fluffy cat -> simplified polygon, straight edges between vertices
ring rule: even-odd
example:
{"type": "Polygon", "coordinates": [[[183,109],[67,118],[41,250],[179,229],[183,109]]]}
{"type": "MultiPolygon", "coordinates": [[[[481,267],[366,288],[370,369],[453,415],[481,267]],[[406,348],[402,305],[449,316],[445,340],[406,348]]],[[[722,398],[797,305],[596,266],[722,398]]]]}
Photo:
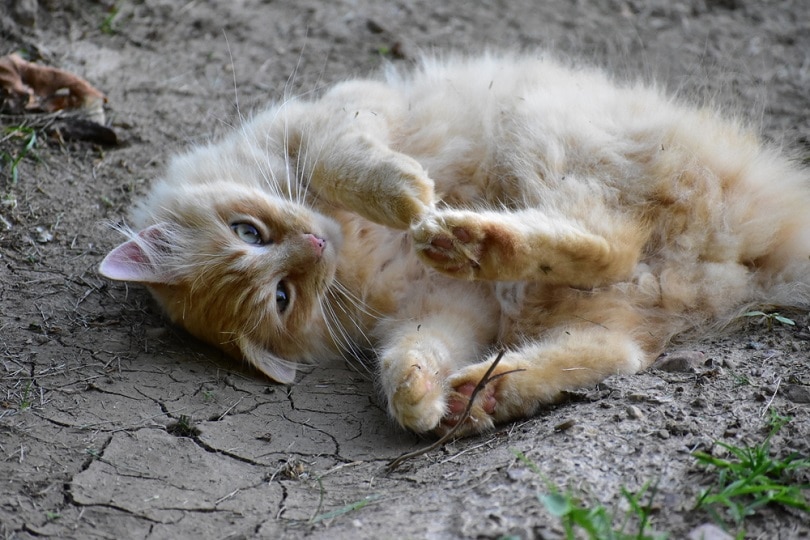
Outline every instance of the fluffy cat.
{"type": "Polygon", "coordinates": [[[108,278],[145,283],[173,322],[281,383],[293,382],[297,365],[366,349],[375,352],[378,381],[394,420],[413,431],[440,433],[457,423],[470,395],[501,347],[507,351],[494,373],[505,373],[479,393],[462,433],[481,432],[500,422],[531,414],[569,389],[595,384],[611,374],[637,372],[648,367],[677,332],[730,319],[752,303],[799,306],[810,299],[810,174],[740,124],[709,109],[686,106],[647,85],[618,83],[598,70],[569,66],[544,57],[493,55],[473,58],[427,59],[412,73],[389,72],[379,80],[353,80],[336,85],[317,100],[288,99],[255,117],[226,139],[179,156],[131,214],[135,232],[103,260],[99,271],[108,278]]]}

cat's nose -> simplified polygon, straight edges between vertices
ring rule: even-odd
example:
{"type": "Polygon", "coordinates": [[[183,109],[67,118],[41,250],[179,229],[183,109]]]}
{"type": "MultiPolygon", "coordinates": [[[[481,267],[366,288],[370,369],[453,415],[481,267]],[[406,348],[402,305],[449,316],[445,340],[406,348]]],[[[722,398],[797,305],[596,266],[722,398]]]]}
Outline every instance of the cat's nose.
{"type": "Polygon", "coordinates": [[[323,252],[325,248],[326,244],[326,240],[315,235],[307,232],[304,236],[309,242],[315,251],[317,256],[320,256],[323,252]]]}

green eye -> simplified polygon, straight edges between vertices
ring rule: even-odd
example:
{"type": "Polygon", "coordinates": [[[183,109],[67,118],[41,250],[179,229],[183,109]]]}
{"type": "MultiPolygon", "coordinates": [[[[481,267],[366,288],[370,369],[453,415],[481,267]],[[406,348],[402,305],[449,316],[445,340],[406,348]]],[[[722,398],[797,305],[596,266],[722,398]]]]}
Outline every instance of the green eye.
{"type": "Polygon", "coordinates": [[[261,245],[265,243],[256,227],[248,223],[235,223],[230,226],[231,228],[240,239],[249,244],[256,245],[261,245]]]}

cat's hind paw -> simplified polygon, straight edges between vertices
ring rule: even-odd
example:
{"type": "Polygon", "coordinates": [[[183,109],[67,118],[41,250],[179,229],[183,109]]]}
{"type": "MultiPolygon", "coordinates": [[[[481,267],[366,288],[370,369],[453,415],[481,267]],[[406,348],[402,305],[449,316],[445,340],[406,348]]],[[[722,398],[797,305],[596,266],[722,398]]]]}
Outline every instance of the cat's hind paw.
{"type": "Polygon", "coordinates": [[[414,358],[407,363],[407,367],[399,379],[389,399],[389,411],[399,424],[418,433],[430,432],[438,425],[446,413],[445,388],[435,368],[431,362],[426,362],[417,354],[413,354],[414,358]]]}
{"type": "Polygon", "coordinates": [[[454,435],[462,436],[485,432],[494,428],[495,423],[509,419],[508,407],[504,407],[503,396],[508,384],[508,378],[516,369],[507,363],[500,363],[489,375],[487,380],[474,397],[468,418],[464,419],[464,414],[473,395],[490,367],[491,362],[483,362],[463,369],[449,378],[447,384],[452,388],[447,397],[447,413],[442,419],[441,424],[433,431],[439,435],[443,435],[459,423],[464,422],[455,430],[454,435]]]}
{"type": "Polygon", "coordinates": [[[447,397],[447,412],[439,424],[434,430],[435,435],[442,436],[455,428],[454,435],[461,437],[493,430],[495,422],[493,416],[497,402],[494,390],[490,388],[484,388],[479,392],[470,408],[469,415],[466,419],[463,418],[475,386],[467,383],[449,393],[447,397]],[[463,424],[456,427],[463,419],[463,424]]]}

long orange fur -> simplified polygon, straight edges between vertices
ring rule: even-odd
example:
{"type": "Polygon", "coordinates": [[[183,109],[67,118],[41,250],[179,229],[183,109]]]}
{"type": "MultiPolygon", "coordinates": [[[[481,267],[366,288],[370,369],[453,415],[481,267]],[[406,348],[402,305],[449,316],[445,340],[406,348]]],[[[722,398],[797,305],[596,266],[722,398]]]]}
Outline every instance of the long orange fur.
{"type": "Polygon", "coordinates": [[[136,231],[103,261],[100,272],[112,278],[146,283],[174,322],[282,383],[293,382],[297,365],[367,349],[377,356],[376,374],[392,418],[408,429],[440,432],[457,421],[458,411],[500,347],[508,349],[496,372],[515,371],[495,380],[478,398],[463,432],[480,432],[500,422],[531,414],[569,389],[595,384],[609,375],[646,369],[676,333],[729,320],[753,303],[802,307],[810,297],[810,174],[741,124],[710,109],[687,106],[646,85],[617,83],[598,70],[568,66],[544,57],[494,55],[426,61],[414,73],[389,73],[381,80],[353,80],[335,86],[316,101],[288,100],[259,115],[228,138],[179,156],[131,214],[136,231]]]}

